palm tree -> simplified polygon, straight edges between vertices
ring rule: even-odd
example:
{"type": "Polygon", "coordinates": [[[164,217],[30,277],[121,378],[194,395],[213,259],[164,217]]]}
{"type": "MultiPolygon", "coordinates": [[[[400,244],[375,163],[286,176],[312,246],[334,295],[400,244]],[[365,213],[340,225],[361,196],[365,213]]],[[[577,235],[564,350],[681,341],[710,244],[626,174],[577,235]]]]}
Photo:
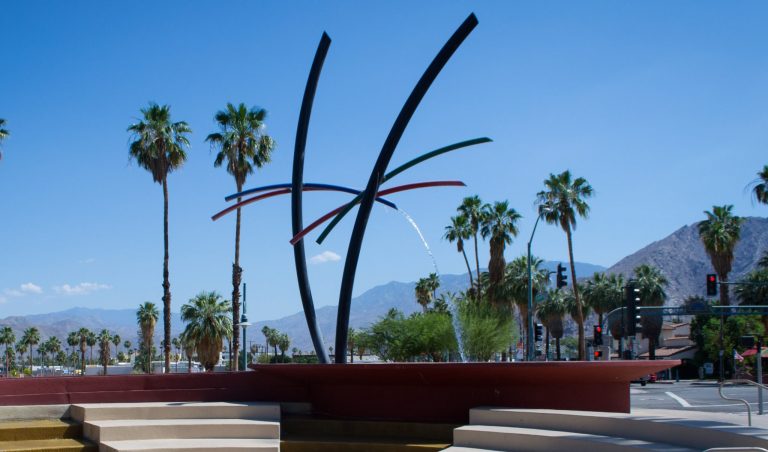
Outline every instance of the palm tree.
{"type": "Polygon", "coordinates": [[[160,106],[151,102],[148,108],[140,109],[144,119],[132,125],[127,129],[132,135],[133,141],[130,145],[130,156],[135,159],[140,166],[152,174],[153,181],[162,185],[164,204],[164,236],[163,295],[165,372],[170,374],[171,305],[171,297],[169,277],[168,213],[168,191],[167,180],[168,174],[182,166],[187,157],[185,150],[189,145],[188,134],[192,132],[185,121],[171,122],[170,107],[166,105],[160,106]]]}
{"type": "MultiPolygon", "coordinates": [[[[6,139],[10,134],[10,133],[6,128],[5,130],[6,120],[1,118],[0,119],[0,143],[6,139]]],[[[2,158],[2,152],[0,152],[0,161],[2,158]]]]}
{"type": "Polygon", "coordinates": [[[141,334],[141,344],[146,355],[147,362],[147,366],[145,370],[148,373],[152,373],[152,347],[154,332],[158,317],[158,310],[155,304],[151,302],[146,302],[139,306],[136,315],[141,334]]]}
{"type": "Polygon", "coordinates": [[[118,348],[123,340],[121,338],[117,333],[112,336],[112,342],[115,347],[115,352],[117,356],[118,350],[119,352],[118,348]]]}
{"type": "Polygon", "coordinates": [[[490,303],[495,306],[501,305],[504,301],[501,294],[506,265],[504,257],[505,246],[512,243],[512,238],[518,234],[517,221],[522,217],[515,209],[510,208],[507,201],[484,205],[482,211],[481,232],[482,238],[490,238],[490,258],[488,267],[489,279],[488,298],[490,303]]]}
{"type": "Polygon", "coordinates": [[[81,375],[85,376],[86,368],[86,364],[85,355],[86,347],[88,342],[88,338],[93,334],[86,328],[80,328],[78,331],[79,339],[79,343],[81,355],[81,375]]]}
{"type": "MultiPolygon", "coordinates": [[[[480,276],[478,245],[478,235],[483,214],[482,207],[483,204],[479,196],[475,195],[473,196],[464,198],[461,205],[457,209],[461,216],[464,216],[467,220],[469,224],[469,233],[473,236],[476,267],[476,275],[480,276]]],[[[478,280],[477,295],[477,301],[481,300],[481,291],[478,280]]]]}
{"type": "Polygon", "coordinates": [[[451,217],[451,224],[445,227],[445,232],[443,238],[447,240],[451,243],[456,242],[457,244],[457,251],[462,253],[468,272],[470,285],[468,287],[473,288],[473,277],[472,272],[464,247],[464,240],[468,240],[472,235],[472,234],[469,222],[466,216],[462,215],[451,217]]]}
{"type": "MultiPolygon", "coordinates": [[[[75,347],[80,343],[80,339],[79,335],[77,331],[73,331],[68,333],[67,337],[66,342],[69,347],[70,356],[72,355],[74,347],[75,347]]],[[[72,360],[72,369],[74,369],[74,360],[72,360]]]]}
{"type": "MultiPolygon", "coordinates": [[[[209,134],[205,141],[210,142],[211,147],[219,150],[214,161],[214,167],[225,165],[227,172],[235,178],[237,193],[241,192],[248,175],[253,173],[254,167],[261,168],[271,161],[271,154],[275,147],[275,142],[270,136],[265,134],[265,126],[264,121],[267,114],[266,110],[254,107],[249,110],[242,102],[236,107],[228,102],[226,109],[216,113],[215,119],[219,126],[221,132],[209,134]]],[[[241,224],[241,211],[238,207],[236,218],[235,245],[235,254],[232,272],[233,293],[232,291],[233,324],[237,324],[240,319],[240,294],[239,289],[241,281],[242,269],[239,265],[240,232],[241,224]]],[[[239,331],[236,327],[233,332],[232,349],[232,356],[237,356],[240,345],[239,331]]],[[[233,370],[238,371],[238,359],[233,361],[233,370]]]]}
{"type": "Polygon", "coordinates": [[[280,349],[282,358],[284,363],[285,359],[285,352],[290,346],[290,339],[287,333],[281,333],[278,338],[277,343],[278,348],[280,349]]]}
{"type": "MultiPolygon", "coordinates": [[[[580,177],[572,180],[571,172],[567,170],[558,175],[552,174],[544,182],[546,190],[537,193],[537,203],[539,207],[539,213],[547,223],[559,225],[566,234],[567,238],[573,295],[577,304],[581,305],[577,284],[573,254],[572,233],[576,228],[576,217],[588,218],[589,206],[585,200],[593,195],[593,190],[586,179],[580,177]]],[[[584,331],[584,319],[581,315],[582,310],[577,310],[577,318],[579,341],[578,359],[582,360],[586,359],[586,347],[584,331]]]]}
{"type": "Polygon", "coordinates": [[[182,345],[186,357],[188,362],[188,373],[192,373],[192,359],[194,355],[195,351],[195,344],[193,340],[189,338],[185,331],[180,334],[179,339],[182,345]]]}
{"type": "Polygon", "coordinates": [[[4,326],[0,331],[0,345],[5,345],[5,377],[7,378],[9,374],[10,359],[9,356],[9,348],[12,347],[16,340],[15,335],[13,331],[10,326],[4,326]]]}
{"type": "Polygon", "coordinates": [[[752,187],[752,191],[753,195],[758,202],[764,204],[768,204],[768,165],[764,165],[763,169],[757,173],[758,178],[751,183],[752,187]]]}
{"type": "Polygon", "coordinates": [[[432,300],[437,298],[436,290],[440,287],[440,281],[439,277],[437,273],[430,273],[427,278],[427,284],[432,294],[432,300]]]}
{"type": "Polygon", "coordinates": [[[130,354],[131,352],[132,343],[130,340],[126,340],[125,342],[124,340],[123,346],[128,353],[130,354]]]}
{"type": "Polygon", "coordinates": [[[98,337],[95,332],[91,331],[89,331],[86,341],[89,348],[89,361],[92,365],[94,361],[93,358],[93,348],[98,342],[98,337]]]}
{"type": "Polygon", "coordinates": [[[17,343],[15,349],[16,347],[16,351],[19,355],[19,360],[21,364],[21,371],[23,374],[24,370],[24,361],[23,357],[24,353],[26,353],[28,349],[28,346],[24,341],[22,337],[17,343]]]}
{"type": "Polygon", "coordinates": [[[111,353],[110,350],[110,345],[113,341],[113,337],[107,329],[102,329],[97,338],[99,346],[99,353],[100,361],[102,365],[103,369],[103,375],[107,375],[107,369],[109,362],[111,353]]]}
{"type": "Polygon", "coordinates": [[[420,278],[415,287],[415,294],[417,303],[422,307],[424,313],[426,313],[428,309],[429,304],[432,299],[432,293],[430,289],[429,280],[428,278],[420,278]]]}
{"type": "Polygon", "coordinates": [[[45,343],[45,347],[47,352],[51,354],[52,359],[56,360],[55,358],[61,350],[61,341],[56,337],[52,335],[45,343]]]}
{"type": "Polygon", "coordinates": [[[33,356],[34,346],[40,342],[40,334],[39,330],[35,327],[31,327],[26,329],[23,333],[22,340],[29,348],[29,352],[30,370],[32,369],[33,363],[33,356]]]}
{"type": "Polygon", "coordinates": [[[223,341],[232,335],[233,326],[231,316],[231,305],[229,301],[221,299],[220,295],[215,292],[202,292],[181,307],[181,319],[187,323],[185,331],[190,340],[194,341],[199,359],[205,370],[211,372],[218,361],[223,347],[223,341]]]}
{"type": "MultiPolygon", "coordinates": [[[[713,210],[704,212],[708,218],[698,224],[699,235],[710,258],[713,268],[718,275],[720,283],[727,283],[727,277],[731,270],[734,257],[734,249],[740,237],[740,229],[744,219],[732,214],[733,205],[724,205],[722,206],[713,206],[713,210]]],[[[729,293],[727,284],[720,284],[720,299],[721,305],[729,305],[729,293]]]]}
{"type": "MultiPolygon", "coordinates": [[[[565,303],[565,296],[564,292],[557,290],[550,290],[547,294],[547,298],[543,303],[536,305],[536,313],[537,317],[547,329],[547,334],[555,339],[556,360],[561,360],[560,345],[560,340],[563,336],[564,330],[563,318],[567,312],[567,307],[565,303]]],[[[549,357],[549,339],[546,345],[545,355],[549,357]]]]}
{"type": "Polygon", "coordinates": [[[608,274],[595,272],[591,280],[586,281],[583,294],[584,303],[590,307],[598,316],[598,324],[603,326],[603,315],[620,307],[624,300],[624,278],[622,274],[608,274]]]}
{"type": "MultiPolygon", "coordinates": [[[[658,268],[645,264],[635,267],[634,272],[636,283],[636,287],[640,290],[639,295],[642,306],[663,306],[666,299],[666,294],[664,288],[668,283],[668,281],[658,268]]],[[[663,318],[659,315],[641,316],[643,337],[649,339],[649,359],[655,359],[655,351],[658,345],[658,341],[663,323],[663,318]]]]}
{"type": "MultiPolygon", "coordinates": [[[[506,265],[504,279],[502,289],[503,294],[503,299],[510,300],[518,306],[523,327],[523,337],[528,338],[528,322],[526,321],[528,313],[528,290],[527,255],[522,255],[506,265]]],[[[531,262],[532,272],[532,285],[534,298],[539,293],[545,291],[549,280],[549,272],[545,269],[541,269],[542,259],[532,256],[531,262]]]]}

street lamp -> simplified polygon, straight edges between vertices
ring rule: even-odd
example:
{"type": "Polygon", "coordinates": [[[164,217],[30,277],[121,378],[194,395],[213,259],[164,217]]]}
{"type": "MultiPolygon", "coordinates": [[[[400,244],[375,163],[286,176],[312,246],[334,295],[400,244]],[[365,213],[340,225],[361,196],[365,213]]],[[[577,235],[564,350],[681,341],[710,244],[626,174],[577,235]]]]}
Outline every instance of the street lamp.
{"type": "Polygon", "coordinates": [[[542,216],[544,214],[553,210],[549,207],[542,206],[538,213],[530,239],[527,244],[527,262],[528,284],[527,307],[528,307],[527,318],[527,347],[526,360],[531,361],[535,359],[535,348],[533,320],[533,290],[532,285],[531,246],[538,223],[542,216]]]}
{"type": "MultiPolygon", "coordinates": [[[[243,310],[241,315],[240,322],[237,326],[242,327],[242,335],[243,353],[243,357],[241,369],[245,370],[247,363],[247,354],[248,352],[245,348],[245,344],[247,344],[246,337],[246,327],[253,325],[247,320],[246,309],[246,293],[247,288],[246,283],[243,283],[243,310]]],[[[235,357],[235,359],[239,359],[239,357],[235,357]]]]}

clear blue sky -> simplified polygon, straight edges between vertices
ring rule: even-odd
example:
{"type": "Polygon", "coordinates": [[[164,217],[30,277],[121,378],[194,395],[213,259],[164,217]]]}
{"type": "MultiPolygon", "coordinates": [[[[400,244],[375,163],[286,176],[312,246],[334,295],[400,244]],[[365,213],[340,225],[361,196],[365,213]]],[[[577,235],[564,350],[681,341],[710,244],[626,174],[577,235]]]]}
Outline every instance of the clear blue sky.
{"type": "MultiPolygon", "coordinates": [[[[78,307],[134,308],[144,301],[160,302],[162,291],[162,193],[148,173],[129,161],[127,128],[149,101],[171,105],[174,119],[188,121],[194,131],[187,164],[170,178],[171,285],[174,310],[200,290],[217,290],[229,297],[234,243],[234,218],[213,222],[208,217],[225,206],[223,196],[234,192],[234,180],[222,169],[213,169],[213,156],[203,138],[216,129],[212,116],[230,100],[268,109],[268,131],[279,144],[272,164],[249,178],[248,187],[288,181],[299,106],[311,60],[323,30],[334,39],[317,92],[308,143],[305,180],[363,187],[383,141],[410,90],[442,44],[472,10],[481,22],[441,73],[414,116],[394,156],[391,167],[444,144],[489,135],[495,142],[443,156],[399,176],[390,185],[436,179],[462,179],[469,187],[429,189],[390,197],[419,223],[443,273],[463,273],[464,263],[454,246],[440,239],[461,198],[477,193],[486,201],[507,199],[523,216],[518,237],[506,253],[508,260],[523,253],[535,216],[534,199],[548,173],[569,170],[588,179],[596,191],[589,220],[580,220],[574,238],[576,260],[607,266],[684,225],[698,221],[715,204],[734,204],[738,215],[766,216],[768,208],[754,205],[744,188],[768,160],[768,10],[765,2],[447,2],[443,1],[341,2],[26,2],[4,2],[0,16],[0,114],[11,131],[0,167],[0,317],[78,307]]],[[[244,209],[242,252],[252,320],[278,318],[300,310],[290,244],[289,197],[272,199],[244,209]]],[[[355,293],[392,280],[413,281],[434,269],[416,234],[400,215],[376,206],[363,245],[355,293]]],[[[332,251],[343,260],[309,266],[317,306],[336,304],[342,267],[353,219],[348,217],[322,247],[308,241],[309,257],[332,251]]],[[[567,260],[565,235],[553,226],[542,225],[536,237],[534,253],[548,260],[567,260]]],[[[346,201],[347,195],[312,193],[305,195],[305,223],[346,201]]]]}

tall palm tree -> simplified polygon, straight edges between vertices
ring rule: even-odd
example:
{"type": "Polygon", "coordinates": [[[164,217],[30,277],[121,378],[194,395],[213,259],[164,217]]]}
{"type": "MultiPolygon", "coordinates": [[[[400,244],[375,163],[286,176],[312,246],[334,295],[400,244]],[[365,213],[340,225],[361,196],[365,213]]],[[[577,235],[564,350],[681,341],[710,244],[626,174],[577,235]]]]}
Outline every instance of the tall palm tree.
{"type": "MultiPolygon", "coordinates": [[[[267,113],[265,109],[255,107],[248,109],[245,104],[241,103],[236,107],[228,102],[226,109],[216,113],[215,119],[219,126],[221,132],[209,134],[205,141],[210,142],[211,147],[219,150],[214,161],[214,167],[225,165],[227,172],[235,178],[237,193],[241,192],[248,176],[253,173],[254,167],[261,168],[271,161],[271,154],[275,147],[275,141],[264,132],[266,127],[264,123],[267,113]]],[[[240,319],[240,294],[239,289],[241,281],[242,269],[239,265],[239,257],[241,218],[241,211],[238,207],[236,218],[235,245],[235,254],[232,275],[233,293],[232,291],[233,324],[237,324],[240,319]]],[[[232,349],[232,356],[237,356],[240,345],[239,331],[236,327],[233,332],[232,349]]],[[[238,371],[238,359],[233,361],[233,370],[238,371]]]]}
{"type": "Polygon", "coordinates": [[[123,346],[127,353],[130,354],[131,352],[132,343],[130,340],[126,340],[125,342],[124,340],[123,346]]]}
{"type": "Polygon", "coordinates": [[[141,343],[145,352],[147,363],[146,372],[151,374],[153,370],[151,362],[152,358],[152,345],[154,336],[154,332],[158,317],[158,310],[155,304],[151,302],[146,302],[139,306],[136,315],[141,334],[141,343]]]}
{"type": "Polygon", "coordinates": [[[478,195],[464,198],[461,205],[457,209],[461,216],[464,216],[467,220],[469,224],[469,231],[472,236],[474,241],[474,245],[476,269],[476,275],[478,275],[477,296],[477,301],[480,301],[482,295],[479,283],[480,268],[479,267],[478,240],[478,234],[480,231],[480,225],[482,221],[483,211],[482,206],[484,205],[478,195]]]}
{"type": "Polygon", "coordinates": [[[85,357],[86,347],[88,343],[88,338],[93,334],[86,328],[81,328],[78,330],[79,340],[79,344],[81,356],[81,375],[85,376],[86,368],[86,362],[85,357]]]}
{"type": "MultiPolygon", "coordinates": [[[[646,264],[642,264],[634,269],[634,273],[636,282],[636,287],[640,290],[639,294],[641,305],[646,306],[663,306],[666,299],[666,293],[664,289],[668,281],[658,268],[646,264]]],[[[641,317],[643,337],[649,339],[649,359],[655,359],[655,351],[658,345],[659,337],[663,323],[663,318],[658,315],[651,315],[641,317]]]]}
{"type": "Polygon", "coordinates": [[[22,336],[22,340],[29,348],[29,354],[30,370],[32,369],[33,363],[33,354],[35,345],[39,344],[40,340],[40,334],[39,330],[35,327],[29,327],[24,331],[22,336]]]}
{"type": "MultiPolygon", "coordinates": [[[[567,312],[567,307],[565,301],[565,293],[558,290],[549,290],[547,294],[547,298],[543,303],[536,305],[536,313],[537,317],[547,329],[548,334],[555,339],[556,360],[561,360],[560,345],[560,340],[563,336],[564,332],[564,326],[563,321],[564,317],[567,312]]],[[[549,356],[549,341],[547,341],[546,349],[546,355],[549,356]]]]}
{"type": "Polygon", "coordinates": [[[415,287],[415,294],[417,303],[422,307],[424,313],[426,313],[428,309],[429,304],[432,299],[432,293],[430,289],[429,280],[428,278],[420,278],[415,287]]]}
{"type": "Polygon", "coordinates": [[[430,290],[432,294],[432,298],[433,300],[437,298],[437,290],[440,286],[440,281],[439,277],[437,273],[430,273],[427,278],[428,283],[427,283],[430,290]]]}
{"type": "Polygon", "coordinates": [[[464,247],[464,240],[468,240],[472,235],[472,234],[469,222],[466,216],[462,215],[451,217],[451,224],[445,227],[445,232],[443,238],[447,240],[451,243],[456,242],[458,252],[462,253],[468,271],[469,281],[470,282],[469,287],[473,288],[473,277],[472,272],[464,247]]]}
{"type": "Polygon", "coordinates": [[[512,238],[518,234],[517,221],[522,217],[515,209],[510,208],[507,201],[484,205],[482,211],[481,234],[483,238],[488,238],[490,242],[490,258],[488,267],[489,279],[488,298],[491,304],[496,306],[504,303],[501,293],[506,265],[504,254],[505,246],[512,243],[512,238]]]}
{"type": "MultiPolygon", "coordinates": [[[[720,283],[727,283],[727,278],[732,268],[735,247],[740,237],[740,230],[744,219],[732,214],[733,205],[724,205],[722,206],[713,206],[712,211],[705,211],[706,219],[698,224],[699,235],[710,258],[713,268],[718,275],[720,283]]],[[[720,284],[720,299],[721,305],[730,305],[728,285],[720,284]]]]}
{"type": "Polygon", "coordinates": [[[171,297],[169,277],[168,202],[168,187],[167,180],[168,174],[182,166],[187,157],[185,150],[189,145],[188,135],[192,132],[185,121],[171,122],[170,107],[166,105],[160,106],[152,102],[148,107],[140,110],[144,118],[128,127],[132,140],[129,151],[130,155],[143,168],[149,171],[152,175],[153,181],[162,185],[164,204],[164,249],[163,282],[164,345],[165,372],[170,373],[171,306],[171,297]]]}
{"type": "Polygon", "coordinates": [[[96,333],[92,331],[89,331],[86,341],[89,348],[89,361],[92,365],[93,363],[93,348],[98,342],[98,337],[96,333]]]}
{"type": "Polygon", "coordinates": [[[55,358],[61,350],[62,345],[60,340],[56,336],[52,336],[45,342],[46,346],[46,351],[51,354],[52,359],[56,359],[55,358]]]}
{"type": "Polygon", "coordinates": [[[15,342],[17,340],[13,331],[10,326],[4,326],[0,331],[0,345],[5,345],[5,377],[7,378],[9,374],[10,359],[8,352],[15,342]]]}
{"type": "Polygon", "coordinates": [[[115,347],[115,352],[117,358],[118,352],[118,348],[122,341],[121,337],[116,333],[112,336],[112,342],[115,347]]]}
{"type": "MultiPolygon", "coordinates": [[[[573,179],[569,170],[567,170],[558,175],[552,174],[543,182],[546,189],[537,193],[537,203],[539,207],[539,213],[547,223],[559,225],[566,234],[567,240],[571,273],[571,280],[573,295],[577,304],[581,305],[577,283],[573,255],[572,234],[576,227],[577,216],[588,218],[589,208],[586,199],[593,195],[593,190],[587,180],[581,177],[573,179]]],[[[577,310],[577,318],[579,341],[578,359],[582,360],[586,359],[586,347],[584,331],[584,318],[580,315],[583,310],[577,310]]]]}
{"type": "Polygon", "coordinates": [[[758,202],[764,204],[768,204],[768,165],[764,165],[761,171],[757,173],[758,178],[751,183],[752,187],[752,191],[753,195],[758,202]]]}
{"type": "MultiPolygon", "coordinates": [[[[1,118],[0,119],[0,145],[10,134],[10,132],[6,129],[5,128],[6,124],[6,120],[1,118]]],[[[2,152],[0,152],[0,161],[2,158],[2,152]]]]}
{"type": "Polygon", "coordinates": [[[97,338],[99,346],[99,353],[100,361],[102,365],[103,369],[103,375],[107,375],[107,370],[110,358],[111,357],[110,346],[113,340],[113,337],[107,329],[102,329],[97,338]]]}
{"type": "Polygon", "coordinates": [[[190,340],[194,341],[199,359],[205,370],[211,372],[218,361],[223,347],[223,341],[232,335],[233,325],[231,315],[231,305],[229,301],[221,299],[220,295],[215,292],[202,292],[181,307],[181,319],[187,323],[185,331],[190,340]]]}

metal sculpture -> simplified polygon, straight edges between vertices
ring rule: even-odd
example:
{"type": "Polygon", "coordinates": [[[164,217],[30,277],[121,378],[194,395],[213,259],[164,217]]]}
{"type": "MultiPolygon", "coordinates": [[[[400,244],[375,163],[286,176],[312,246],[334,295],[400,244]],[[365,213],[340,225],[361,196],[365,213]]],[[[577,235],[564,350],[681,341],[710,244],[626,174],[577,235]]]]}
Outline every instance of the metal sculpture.
{"type": "Polygon", "coordinates": [[[292,182],[288,184],[275,184],[247,190],[225,197],[227,201],[247,195],[264,192],[229,207],[214,215],[213,221],[240,207],[265,199],[284,194],[291,193],[292,239],[297,276],[303,307],[312,342],[320,362],[325,364],[329,361],[317,322],[308,278],[303,238],[311,231],[329,219],[334,218],[316,241],[320,244],[334,227],[355,205],[361,204],[351,237],[346,259],[340,293],[335,346],[337,363],[345,363],[352,289],[364,233],[374,200],[397,210],[396,205],[381,196],[419,188],[446,186],[465,186],[462,181],[437,181],[406,184],[379,191],[381,185],[402,172],[430,158],[461,148],[492,141],[485,137],[459,142],[424,154],[385,174],[386,169],[397,145],[415,110],[431,84],[455,51],[478,23],[474,14],[470,14],[446,43],[423,74],[403,106],[383,146],[364,191],[334,185],[303,182],[303,174],[307,132],[314,98],[320,73],[331,42],[327,34],[323,33],[315,55],[305,89],[298,122],[294,153],[292,182]],[[307,227],[303,229],[302,206],[302,195],[304,191],[324,191],[328,190],[339,191],[356,195],[354,199],[324,215],[307,227]]]}
{"type": "Polygon", "coordinates": [[[335,363],[344,363],[346,358],[348,329],[352,294],[356,271],[364,235],[375,195],[378,191],[389,162],[403,133],[421,100],[434,80],[455,51],[476,26],[478,22],[475,14],[470,14],[446,43],[428,67],[410,94],[394,123],[390,132],[385,141],[371,174],[360,205],[347,252],[341,286],[338,306],[335,345],[335,363]]]}

